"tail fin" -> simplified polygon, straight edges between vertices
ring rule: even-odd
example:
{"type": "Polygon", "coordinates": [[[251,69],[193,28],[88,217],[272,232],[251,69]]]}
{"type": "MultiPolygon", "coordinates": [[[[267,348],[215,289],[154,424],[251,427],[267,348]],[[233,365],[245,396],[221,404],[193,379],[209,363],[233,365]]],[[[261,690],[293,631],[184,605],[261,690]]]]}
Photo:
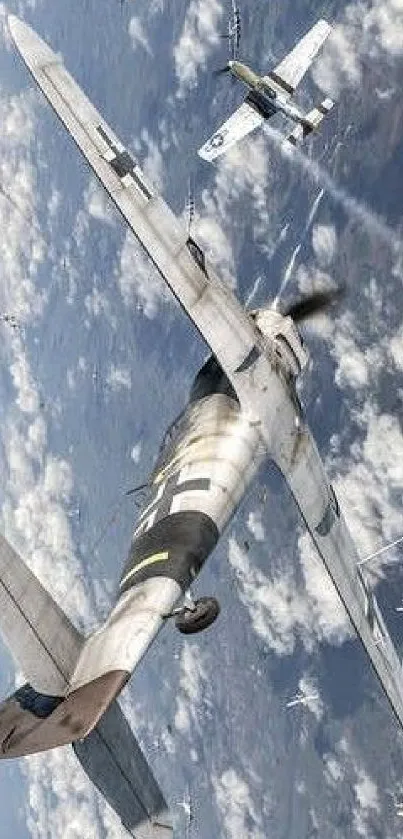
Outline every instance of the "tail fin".
{"type": "Polygon", "coordinates": [[[84,769],[120,817],[125,827],[138,839],[171,839],[172,835],[165,800],[115,698],[128,678],[128,672],[111,670],[69,692],[74,673],[84,645],[84,639],[39,581],[0,533],[0,632],[30,682],[20,688],[0,705],[0,758],[18,757],[73,742],[76,754],[84,769]]]}
{"type": "Polygon", "coordinates": [[[0,533],[0,633],[27,679],[41,693],[62,696],[67,688],[83,645],[83,638],[60,608],[4,537],[0,533]]]}
{"type": "Polygon", "coordinates": [[[0,757],[16,757],[56,747],[86,736],[121,689],[128,677],[128,673],[114,670],[103,674],[75,690],[71,690],[71,680],[84,645],[84,640],[58,605],[6,540],[0,535],[0,632],[29,681],[0,705],[0,757]]]}
{"type": "Polygon", "coordinates": [[[296,145],[304,140],[309,134],[318,129],[323,119],[333,107],[335,103],[330,98],[326,98],[316,107],[307,114],[303,123],[298,123],[290,134],[285,138],[285,142],[289,142],[293,145],[296,145]]]}

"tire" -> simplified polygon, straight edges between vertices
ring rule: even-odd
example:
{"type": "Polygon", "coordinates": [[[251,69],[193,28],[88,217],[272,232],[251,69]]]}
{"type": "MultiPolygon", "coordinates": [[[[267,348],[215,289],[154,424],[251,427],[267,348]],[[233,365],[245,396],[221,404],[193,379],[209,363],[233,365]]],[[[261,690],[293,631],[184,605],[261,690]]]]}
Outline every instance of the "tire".
{"type": "Polygon", "coordinates": [[[181,614],[176,617],[175,622],[176,628],[183,634],[195,634],[209,627],[216,619],[220,612],[220,605],[217,599],[212,597],[203,597],[194,602],[196,609],[193,611],[186,609],[181,614]]]}

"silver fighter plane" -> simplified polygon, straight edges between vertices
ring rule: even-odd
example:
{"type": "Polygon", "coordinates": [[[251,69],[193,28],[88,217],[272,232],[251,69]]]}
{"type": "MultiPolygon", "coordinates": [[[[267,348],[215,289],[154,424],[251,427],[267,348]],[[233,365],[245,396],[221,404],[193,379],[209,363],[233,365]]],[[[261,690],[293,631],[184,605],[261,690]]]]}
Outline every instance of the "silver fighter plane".
{"type": "Polygon", "coordinates": [[[144,175],[141,168],[67,72],[60,59],[29,27],[13,16],[8,21],[13,39],[30,71],[130,227],[212,352],[193,382],[188,404],[167,432],[148,483],[150,488],[135,527],[129,555],[121,576],[118,598],[106,622],[86,638],[82,637],[8,543],[0,537],[0,629],[28,682],[0,705],[0,756],[6,758],[24,755],[71,742],[84,767],[137,839],[172,837],[164,801],[115,699],[165,623],[175,614],[179,629],[189,633],[208,627],[219,611],[215,598],[204,598],[196,603],[182,599],[218,541],[263,461],[274,460],[286,479],[320,557],[347,610],[400,724],[403,720],[403,698],[401,664],[359,560],[334,490],[329,482],[296,393],[296,379],[307,364],[307,355],[294,321],[326,302],[323,296],[295,306],[285,315],[269,307],[252,313],[245,311],[231,290],[220,282],[202,251],[144,175]]]}
{"type": "Polygon", "coordinates": [[[324,20],[319,20],[275,69],[265,76],[260,76],[247,66],[236,60],[230,60],[223,70],[229,72],[249,88],[249,92],[244,102],[198,151],[199,156],[209,162],[220,156],[240,140],[260,126],[264,121],[280,112],[295,123],[294,129],[286,138],[293,146],[319,127],[324,117],[335,104],[330,98],[326,98],[306,115],[296,105],[290,102],[296,88],[309,68],[316,55],[331,32],[331,26],[324,20]]]}
{"type": "Polygon", "coordinates": [[[302,706],[309,705],[310,702],[317,701],[319,697],[318,693],[307,694],[302,690],[300,690],[287,702],[285,706],[287,709],[291,709],[297,706],[302,706]]]}

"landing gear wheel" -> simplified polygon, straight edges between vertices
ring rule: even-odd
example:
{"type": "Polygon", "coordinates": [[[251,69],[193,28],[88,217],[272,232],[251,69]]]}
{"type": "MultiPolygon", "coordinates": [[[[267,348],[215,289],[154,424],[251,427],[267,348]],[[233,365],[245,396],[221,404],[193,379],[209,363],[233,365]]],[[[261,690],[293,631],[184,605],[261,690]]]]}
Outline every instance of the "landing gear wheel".
{"type": "Polygon", "coordinates": [[[175,621],[176,628],[183,634],[193,634],[202,631],[211,625],[216,619],[220,612],[220,605],[216,598],[212,597],[202,597],[194,602],[194,608],[191,609],[186,607],[176,616],[175,621]]]}

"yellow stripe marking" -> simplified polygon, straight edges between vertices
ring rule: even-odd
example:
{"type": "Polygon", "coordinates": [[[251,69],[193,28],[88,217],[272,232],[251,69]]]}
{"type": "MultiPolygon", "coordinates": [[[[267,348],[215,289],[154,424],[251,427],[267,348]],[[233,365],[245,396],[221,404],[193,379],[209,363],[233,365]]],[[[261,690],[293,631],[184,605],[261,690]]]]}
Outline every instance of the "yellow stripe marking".
{"type": "Polygon", "coordinates": [[[163,562],[168,560],[169,555],[168,551],[163,551],[150,556],[141,561],[141,562],[128,572],[125,577],[121,580],[120,587],[121,587],[132,577],[138,572],[144,568],[158,562],[163,562]]]}

